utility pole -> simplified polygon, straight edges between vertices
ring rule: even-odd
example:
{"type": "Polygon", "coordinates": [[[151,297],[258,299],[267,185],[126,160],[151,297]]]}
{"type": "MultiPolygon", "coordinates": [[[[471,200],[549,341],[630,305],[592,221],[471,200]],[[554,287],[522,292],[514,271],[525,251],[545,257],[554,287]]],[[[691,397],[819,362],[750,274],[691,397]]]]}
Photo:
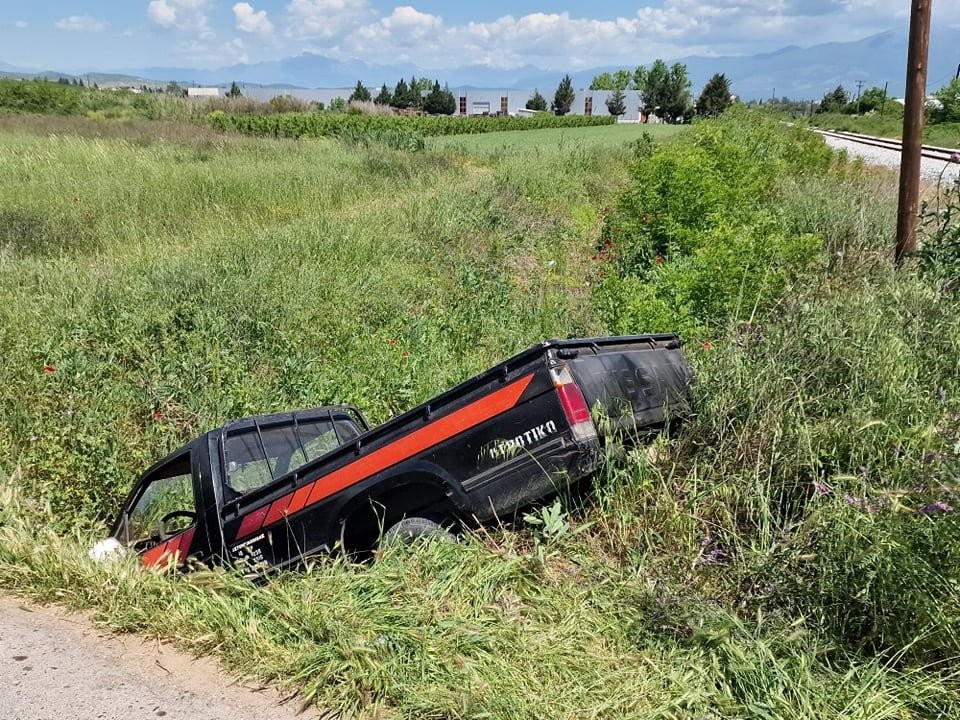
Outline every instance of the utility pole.
{"type": "Polygon", "coordinates": [[[864,85],[864,80],[858,80],[856,84],[857,84],[857,96],[856,100],[857,108],[857,115],[861,114],[860,113],[860,98],[862,86],[864,85]]]}
{"type": "Polygon", "coordinates": [[[881,116],[885,115],[884,114],[885,104],[887,97],[888,81],[886,81],[884,87],[882,99],[881,110],[881,116]]]}
{"type": "Polygon", "coordinates": [[[903,129],[895,258],[897,264],[901,263],[905,255],[913,252],[916,247],[916,228],[918,212],[922,133],[924,120],[925,92],[932,0],[912,0],[906,78],[906,90],[903,129]]]}

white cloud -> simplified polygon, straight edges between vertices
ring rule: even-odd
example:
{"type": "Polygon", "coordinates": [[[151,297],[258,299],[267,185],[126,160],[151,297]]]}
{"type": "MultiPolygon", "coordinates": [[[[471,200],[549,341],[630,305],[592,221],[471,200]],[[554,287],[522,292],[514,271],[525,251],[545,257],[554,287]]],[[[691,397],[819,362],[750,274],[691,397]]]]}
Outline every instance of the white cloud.
{"type": "MultiPolygon", "coordinates": [[[[669,58],[690,54],[747,54],[776,49],[806,39],[808,43],[848,40],[902,24],[903,0],[666,0],[656,8],[646,0],[631,15],[602,19],[572,16],[569,12],[536,12],[521,16],[505,15],[494,20],[447,25],[438,17],[407,6],[395,7],[391,14],[364,23],[319,51],[334,55],[360,57],[375,64],[409,60],[427,68],[474,64],[505,68],[531,63],[543,67],[575,69],[611,64],[639,65],[659,56],[669,58]]],[[[344,7],[359,4],[359,0],[293,0],[287,9],[300,5],[344,7]]]]}
{"type": "Polygon", "coordinates": [[[239,38],[220,44],[213,44],[200,40],[190,40],[182,42],[176,47],[176,53],[191,63],[203,66],[220,66],[227,64],[249,63],[250,59],[243,41],[239,38]]]}
{"type": "Polygon", "coordinates": [[[327,40],[339,37],[353,30],[372,17],[366,0],[292,0],[287,6],[290,22],[288,33],[294,36],[327,40]]]}
{"type": "Polygon", "coordinates": [[[147,10],[148,19],[157,26],[166,29],[175,29],[194,34],[203,39],[211,39],[215,37],[215,33],[210,29],[205,12],[209,0],[150,0],[147,10]]]}
{"type": "MultiPolygon", "coordinates": [[[[469,64],[512,69],[529,63],[545,69],[572,70],[608,65],[631,67],[661,57],[668,59],[689,55],[753,54],[795,44],[850,40],[906,24],[904,0],[640,0],[621,16],[602,18],[583,16],[590,8],[564,12],[536,12],[447,25],[441,17],[405,3],[379,12],[369,0],[284,0],[283,15],[255,8],[267,4],[261,0],[230,0],[236,29],[258,39],[251,42],[250,55],[271,45],[274,52],[282,50],[271,37],[280,29],[291,55],[305,50],[343,59],[361,58],[371,64],[414,63],[423,68],[447,68],[469,64]]],[[[213,0],[149,0],[148,17],[156,27],[178,30],[193,40],[210,40],[214,37],[207,20],[213,0]]],[[[228,44],[208,44],[190,51],[195,57],[223,54],[220,60],[247,55],[248,49],[228,44]]],[[[942,24],[960,21],[960,2],[940,3],[934,14],[942,24]]]]}
{"type": "MultiPolygon", "coordinates": [[[[93,32],[98,32],[103,30],[107,27],[107,23],[97,20],[90,16],[69,16],[71,17],[61,19],[55,23],[55,27],[62,30],[70,31],[93,32]]],[[[21,26],[18,22],[18,27],[26,27],[26,22],[21,26]]]]}
{"type": "Polygon", "coordinates": [[[175,27],[177,20],[177,15],[176,8],[172,5],[168,4],[167,0],[152,0],[149,4],[147,13],[150,21],[162,27],[168,28],[175,27]]]}
{"type": "Polygon", "coordinates": [[[267,15],[266,11],[255,11],[252,5],[246,2],[240,2],[233,5],[233,11],[235,16],[237,29],[245,32],[266,34],[272,32],[274,28],[267,15]]]}
{"type": "Polygon", "coordinates": [[[29,24],[25,21],[19,20],[14,22],[14,24],[16,28],[21,29],[26,28],[29,24]]]}

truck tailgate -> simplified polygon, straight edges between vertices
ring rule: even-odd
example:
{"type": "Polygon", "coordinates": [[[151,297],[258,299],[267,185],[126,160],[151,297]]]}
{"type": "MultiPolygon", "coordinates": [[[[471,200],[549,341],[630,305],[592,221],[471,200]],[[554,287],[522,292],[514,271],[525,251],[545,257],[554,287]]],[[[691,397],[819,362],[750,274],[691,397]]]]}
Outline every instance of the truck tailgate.
{"type": "Polygon", "coordinates": [[[557,359],[568,364],[597,422],[597,429],[602,436],[619,431],[659,429],[671,420],[684,417],[691,412],[690,387],[692,371],[680,348],[680,341],[673,334],[602,339],[592,342],[560,343],[556,351],[557,359]]]}

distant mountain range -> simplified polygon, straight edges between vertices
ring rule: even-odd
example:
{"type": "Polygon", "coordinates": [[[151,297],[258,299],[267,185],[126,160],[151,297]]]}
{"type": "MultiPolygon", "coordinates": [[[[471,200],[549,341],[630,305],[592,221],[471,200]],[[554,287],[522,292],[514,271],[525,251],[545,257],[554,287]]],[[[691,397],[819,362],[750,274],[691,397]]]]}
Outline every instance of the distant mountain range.
{"type": "MultiPolygon", "coordinates": [[[[547,71],[529,65],[505,71],[476,65],[445,69],[423,69],[409,63],[378,67],[359,60],[343,61],[316,54],[305,54],[274,61],[235,65],[212,70],[178,67],[121,68],[114,72],[44,72],[0,63],[0,75],[80,78],[103,85],[179,82],[186,85],[227,85],[231,82],[279,88],[351,87],[358,79],[371,88],[385,83],[392,88],[400,77],[421,76],[437,78],[455,88],[539,89],[546,94],[553,91],[565,71],[547,71]]],[[[722,72],[731,80],[733,91],[745,100],[785,96],[800,99],[817,99],[840,84],[853,93],[860,82],[864,89],[889,83],[890,96],[903,96],[907,46],[907,30],[893,30],[852,42],[822,44],[804,48],[793,46],[754,56],[683,57],[674,61],[686,64],[695,95],[713,73],[722,72]]],[[[928,69],[928,90],[934,91],[954,78],[960,58],[960,28],[937,28],[932,34],[928,69]]],[[[620,68],[613,66],[570,72],[575,88],[587,88],[595,75],[620,68]]]]}

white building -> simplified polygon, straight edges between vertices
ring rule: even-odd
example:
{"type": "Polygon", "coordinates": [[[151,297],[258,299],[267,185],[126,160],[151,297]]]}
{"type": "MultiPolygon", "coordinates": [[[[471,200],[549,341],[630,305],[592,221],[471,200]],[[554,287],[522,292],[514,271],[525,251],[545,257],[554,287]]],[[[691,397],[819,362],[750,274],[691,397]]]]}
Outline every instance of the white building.
{"type": "Polygon", "coordinates": [[[220,92],[218,87],[189,87],[187,90],[187,96],[190,97],[206,98],[211,97],[219,97],[220,92]]]}

